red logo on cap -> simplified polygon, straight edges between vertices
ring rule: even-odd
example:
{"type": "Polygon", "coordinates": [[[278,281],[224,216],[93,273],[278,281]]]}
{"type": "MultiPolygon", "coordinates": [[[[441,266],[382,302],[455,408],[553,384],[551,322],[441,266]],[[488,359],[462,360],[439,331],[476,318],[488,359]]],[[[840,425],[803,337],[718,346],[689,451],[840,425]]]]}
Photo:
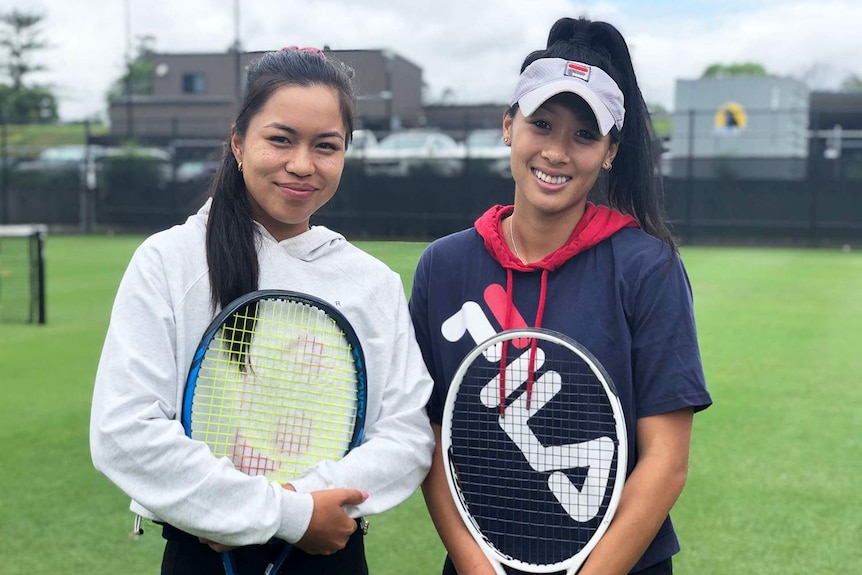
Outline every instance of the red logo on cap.
{"type": "Polygon", "coordinates": [[[588,82],[591,70],[591,66],[576,62],[567,62],[565,71],[565,75],[575,77],[588,82]]]}

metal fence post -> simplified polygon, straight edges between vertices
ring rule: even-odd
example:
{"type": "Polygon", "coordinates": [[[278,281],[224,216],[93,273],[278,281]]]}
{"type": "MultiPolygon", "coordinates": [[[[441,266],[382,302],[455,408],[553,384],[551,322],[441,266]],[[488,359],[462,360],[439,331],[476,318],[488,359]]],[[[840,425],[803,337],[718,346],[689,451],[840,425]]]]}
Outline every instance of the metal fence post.
{"type": "Polygon", "coordinates": [[[2,212],[2,218],[0,222],[7,225],[9,221],[9,173],[7,124],[6,103],[4,100],[2,111],[0,109],[0,212],[2,212]]]}
{"type": "Polygon", "coordinates": [[[694,142],[696,113],[694,109],[690,109],[688,115],[688,155],[686,163],[686,188],[685,217],[686,233],[688,241],[692,241],[694,235],[692,218],[693,211],[692,206],[694,195],[694,177],[693,173],[695,146],[694,142]]]}

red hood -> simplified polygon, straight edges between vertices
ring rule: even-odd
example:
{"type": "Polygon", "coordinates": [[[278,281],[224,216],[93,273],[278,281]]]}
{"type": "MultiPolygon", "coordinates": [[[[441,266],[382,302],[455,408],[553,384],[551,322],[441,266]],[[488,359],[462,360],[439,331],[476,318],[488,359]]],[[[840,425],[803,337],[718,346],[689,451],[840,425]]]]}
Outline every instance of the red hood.
{"type": "MultiPolygon", "coordinates": [[[[612,209],[587,202],[584,214],[575,227],[565,245],[538,262],[524,264],[511,252],[503,237],[501,221],[515,210],[513,206],[493,206],[475,221],[475,227],[484,240],[486,248],[507,272],[506,299],[506,313],[499,320],[503,329],[510,329],[525,321],[519,315],[516,321],[513,303],[513,270],[525,272],[542,271],[540,293],[534,327],[541,327],[546,302],[548,275],[575,255],[595,245],[611,236],[622,228],[639,226],[634,218],[612,209]]],[[[499,383],[499,404],[500,414],[504,412],[508,395],[506,389],[506,366],[508,362],[508,340],[504,340],[501,353],[499,383]]],[[[537,339],[531,342],[526,392],[528,410],[530,405],[535,369],[537,339]]]]}
{"type": "Polygon", "coordinates": [[[475,227],[484,240],[486,248],[490,253],[504,268],[526,272],[542,270],[553,271],[575,255],[599,243],[625,227],[638,227],[637,221],[633,217],[605,206],[598,206],[587,201],[585,211],[565,245],[538,262],[524,264],[511,252],[503,236],[501,220],[513,212],[515,207],[498,205],[492,207],[476,220],[475,227]]]}

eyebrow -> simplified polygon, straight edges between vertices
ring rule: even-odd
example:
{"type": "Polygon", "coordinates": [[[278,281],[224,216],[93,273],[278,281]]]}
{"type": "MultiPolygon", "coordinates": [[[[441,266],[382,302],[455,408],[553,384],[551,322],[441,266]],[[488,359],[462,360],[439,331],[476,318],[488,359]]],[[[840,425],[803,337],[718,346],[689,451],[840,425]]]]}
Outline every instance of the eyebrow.
{"type": "MultiPolygon", "coordinates": [[[[586,103],[587,109],[591,111],[586,114],[581,111],[579,111],[569,108],[578,120],[598,130],[598,121],[594,113],[589,106],[590,105],[586,103]]],[[[547,105],[547,101],[538,107],[536,111],[541,109],[548,113],[555,113],[547,105]]]]}
{"type": "MultiPolygon", "coordinates": [[[[295,129],[278,122],[273,122],[266,125],[265,128],[274,128],[283,131],[287,132],[292,135],[297,135],[300,133],[295,129]]],[[[316,138],[325,138],[334,137],[344,139],[344,135],[338,131],[333,131],[331,132],[325,132],[317,134],[316,138]]]]}

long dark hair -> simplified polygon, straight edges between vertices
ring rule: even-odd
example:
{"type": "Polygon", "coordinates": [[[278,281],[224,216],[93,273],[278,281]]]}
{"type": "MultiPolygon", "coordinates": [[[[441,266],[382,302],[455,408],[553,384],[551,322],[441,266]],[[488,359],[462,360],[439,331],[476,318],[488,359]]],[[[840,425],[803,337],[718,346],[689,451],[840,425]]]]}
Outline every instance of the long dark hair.
{"type": "MultiPolygon", "coordinates": [[[[614,79],[624,95],[625,117],[622,131],[613,126],[611,133],[612,142],[619,143],[619,148],[607,178],[600,178],[598,183],[610,206],[636,218],[643,230],[666,243],[674,253],[677,249],[676,242],[667,224],[663,206],[663,190],[661,177],[656,168],[653,150],[654,135],[648,110],[637,81],[628,47],[621,33],[611,24],[585,19],[561,18],[552,27],[549,33],[546,49],[533,52],[522,62],[521,73],[532,62],[541,58],[559,58],[581,62],[599,67],[614,79]]],[[[512,117],[517,110],[517,104],[507,111],[512,117]]]]}
{"type": "MultiPolygon", "coordinates": [[[[206,233],[206,249],[213,308],[223,307],[236,298],[258,288],[259,266],[257,255],[257,237],[250,204],[242,175],[238,168],[230,146],[226,146],[221,164],[208,192],[212,198],[206,233]]],[[[247,73],[245,95],[233,128],[239,136],[244,137],[251,120],[279,88],[290,85],[330,87],[338,92],[346,133],[345,150],[351,141],[355,114],[354,72],[351,68],[317,50],[291,47],[265,54],[250,64],[247,73]]]]}

